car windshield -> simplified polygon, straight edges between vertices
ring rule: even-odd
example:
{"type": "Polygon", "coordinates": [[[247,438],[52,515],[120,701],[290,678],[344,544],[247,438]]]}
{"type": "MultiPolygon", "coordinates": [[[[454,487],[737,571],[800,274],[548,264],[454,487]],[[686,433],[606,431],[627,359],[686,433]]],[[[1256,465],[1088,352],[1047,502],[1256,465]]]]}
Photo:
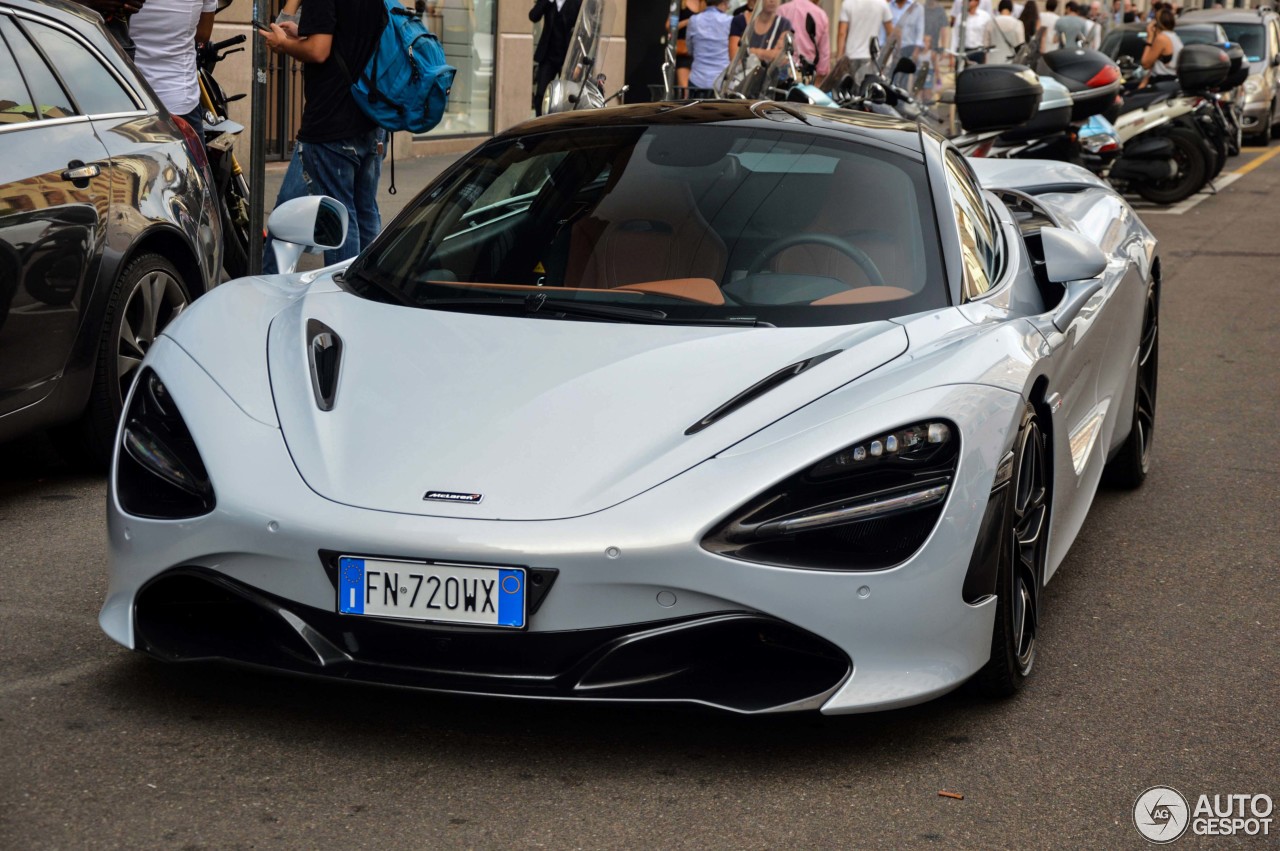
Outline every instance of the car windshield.
{"type": "Polygon", "coordinates": [[[1221,34],[1216,27],[1200,26],[1184,26],[1177,28],[1177,33],[1184,44],[1221,44],[1225,39],[1220,38],[1221,34]]]}
{"type": "Polygon", "coordinates": [[[1263,26],[1256,24],[1243,24],[1223,22],[1222,26],[1230,40],[1239,44],[1250,62],[1257,62],[1262,60],[1265,55],[1265,35],[1263,26]]]}
{"type": "Polygon", "coordinates": [[[851,324],[944,307],[948,301],[925,167],[919,159],[868,144],[796,132],[717,125],[662,125],[563,130],[496,139],[477,150],[415,201],[348,270],[343,284],[357,294],[418,308],[493,312],[561,319],[809,325],[851,324]]]}

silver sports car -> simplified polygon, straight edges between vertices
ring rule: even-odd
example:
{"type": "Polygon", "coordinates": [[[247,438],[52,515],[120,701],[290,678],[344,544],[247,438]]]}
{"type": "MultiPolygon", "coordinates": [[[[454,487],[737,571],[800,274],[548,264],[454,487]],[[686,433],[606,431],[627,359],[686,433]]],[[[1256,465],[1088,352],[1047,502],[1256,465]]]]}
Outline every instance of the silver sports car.
{"type": "MultiPolygon", "coordinates": [[[[1146,474],[1154,420],[1160,270],[1153,237],[1121,197],[1086,171],[1063,163],[967,160],[926,128],[877,116],[772,103],[702,102],[578,112],[525,123],[483,144],[426,189],[356,261],[315,272],[244,279],[216,288],[170,324],[148,353],[120,425],[109,496],[111,579],[100,625],[116,642],[166,661],[218,660],[304,675],[437,691],[543,699],[698,703],[740,713],[879,710],[926,700],[972,680],[993,696],[1016,692],[1034,664],[1043,590],[1079,531],[1101,479],[1135,488],[1146,474]]],[[[270,224],[286,269],[304,248],[340,243],[347,214],[332,199],[308,198],[277,209],[270,224]]]]}

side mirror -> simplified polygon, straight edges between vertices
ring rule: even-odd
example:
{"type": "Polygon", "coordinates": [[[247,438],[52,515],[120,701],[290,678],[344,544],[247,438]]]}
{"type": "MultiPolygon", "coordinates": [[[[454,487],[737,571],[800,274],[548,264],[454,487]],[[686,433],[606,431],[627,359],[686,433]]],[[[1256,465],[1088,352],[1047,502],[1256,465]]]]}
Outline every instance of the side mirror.
{"type": "Polygon", "coordinates": [[[810,41],[816,44],[816,24],[812,14],[806,14],[805,25],[806,31],[810,41]]]}
{"type": "Polygon", "coordinates": [[[1059,228],[1045,227],[1039,231],[1045,259],[1044,268],[1049,282],[1066,284],[1066,294],[1052,316],[1053,326],[1063,334],[1088,302],[1102,287],[1101,281],[1095,280],[1107,269],[1107,257],[1098,246],[1077,233],[1059,228]]]}
{"type": "Polygon", "coordinates": [[[348,214],[345,206],[329,196],[308,196],[284,202],[272,212],[267,223],[268,231],[273,240],[273,247],[279,273],[288,274],[293,272],[302,253],[307,249],[327,250],[339,248],[345,243],[348,226],[348,214]]]}
{"type": "Polygon", "coordinates": [[[1277,54],[1272,57],[1270,65],[1274,66],[1280,66],[1280,54],[1277,54]]]}
{"type": "Polygon", "coordinates": [[[916,63],[909,57],[903,56],[898,61],[893,72],[894,75],[903,74],[910,75],[916,73],[917,69],[916,63]]]}

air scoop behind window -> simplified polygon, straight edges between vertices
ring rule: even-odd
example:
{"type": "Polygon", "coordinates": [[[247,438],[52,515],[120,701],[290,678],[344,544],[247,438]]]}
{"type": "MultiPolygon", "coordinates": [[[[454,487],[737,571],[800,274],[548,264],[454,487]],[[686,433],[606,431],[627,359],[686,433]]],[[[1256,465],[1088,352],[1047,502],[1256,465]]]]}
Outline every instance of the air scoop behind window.
{"type": "Polygon", "coordinates": [[[329,327],[315,319],[309,319],[307,323],[308,357],[312,386],[317,406],[323,411],[333,410],[338,386],[342,352],[342,342],[340,337],[329,327]]]}
{"type": "Polygon", "coordinates": [[[772,374],[743,391],[686,429],[685,435],[693,435],[713,424],[739,408],[760,397],[810,368],[840,353],[840,348],[792,364],[772,374]]]}

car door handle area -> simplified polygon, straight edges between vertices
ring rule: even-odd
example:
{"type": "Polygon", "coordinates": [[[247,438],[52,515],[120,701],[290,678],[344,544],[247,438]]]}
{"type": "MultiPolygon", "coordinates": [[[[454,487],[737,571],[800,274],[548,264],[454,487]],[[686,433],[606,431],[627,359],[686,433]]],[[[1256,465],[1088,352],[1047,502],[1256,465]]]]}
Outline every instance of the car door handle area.
{"type": "Polygon", "coordinates": [[[61,177],[82,188],[86,187],[89,180],[100,175],[102,169],[96,164],[87,165],[80,161],[74,160],[68,163],[68,168],[61,173],[61,177]]]}

